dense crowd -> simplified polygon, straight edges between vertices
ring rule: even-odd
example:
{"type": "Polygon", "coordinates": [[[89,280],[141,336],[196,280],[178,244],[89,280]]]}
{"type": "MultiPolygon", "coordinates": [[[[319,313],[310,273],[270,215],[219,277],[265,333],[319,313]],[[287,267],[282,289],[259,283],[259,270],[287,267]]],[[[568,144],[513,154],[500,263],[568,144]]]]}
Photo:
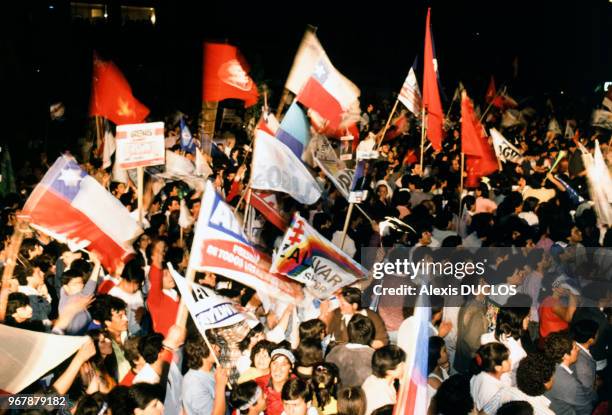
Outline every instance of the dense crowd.
{"type": "MultiPolygon", "coordinates": [[[[449,123],[442,151],[426,150],[423,166],[419,164],[420,127],[417,119],[395,140],[382,142],[379,159],[371,162],[360,188],[370,190],[368,198],[360,205],[367,216],[355,210],[342,234],[349,203],[321,170],[312,172],[325,192],[314,205],[306,206],[278,193],[279,211],[288,221],[298,211],[316,230],[369,270],[376,263],[410,257],[412,261],[475,261],[486,256],[489,260],[483,276],[444,279],[443,285],[471,286],[470,294],[430,296],[431,321],[427,363],[427,396],[429,414],[609,414],[611,390],[612,294],[612,231],[601,224],[592,205],[582,149],[592,152],[597,138],[606,161],[612,158],[608,132],[585,127],[580,137],[568,138],[547,130],[548,119],[541,117],[503,132],[523,153],[523,163],[504,162],[499,171],[474,183],[462,182],[459,124],[449,123]],[[515,295],[488,295],[478,286],[514,286],[515,295]],[[568,155],[551,171],[560,150],[568,155]],[[390,218],[398,219],[402,225],[388,227],[390,218]]],[[[91,339],[73,356],[20,393],[67,395],[76,414],[185,414],[221,415],[230,411],[245,415],[388,415],[393,413],[404,371],[411,324],[417,304],[402,296],[374,294],[406,284],[417,286],[435,278],[423,274],[411,281],[394,275],[366,279],[344,288],[329,299],[295,306],[260,297],[254,289],[218,274],[196,273],[195,281],[234,301],[249,318],[233,326],[208,330],[205,340],[190,318],[185,328],[175,324],[181,298],[166,264],[185,275],[194,226],[181,229],[179,219],[183,200],[193,217],[198,218],[202,194],[180,181],[167,181],[160,190],[152,176],[145,179],[145,231],[134,243],[134,254],[109,273],[96,255],[70,249],[42,232],[27,227],[11,282],[4,324],[26,330],[70,336],[86,335],[91,339]]],[[[249,143],[227,133],[214,147],[209,160],[215,189],[242,215],[245,189],[249,181],[249,143]]],[[[54,154],[44,154],[17,167],[17,192],[4,195],[2,217],[2,260],[6,260],[11,234],[20,226],[19,211],[28,195],[47,169],[54,154]]],[[[137,193],[133,181],[117,182],[96,157],[78,157],[82,167],[137,216],[137,193]]],[[[250,236],[262,250],[270,254],[279,246],[283,233],[257,213],[250,236]]],[[[378,132],[386,119],[371,105],[361,118],[361,138],[378,132]]],[[[194,161],[194,155],[182,152],[179,144],[170,142],[168,148],[194,161]]],[[[167,123],[166,137],[178,139],[179,128],[167,123]]]]}

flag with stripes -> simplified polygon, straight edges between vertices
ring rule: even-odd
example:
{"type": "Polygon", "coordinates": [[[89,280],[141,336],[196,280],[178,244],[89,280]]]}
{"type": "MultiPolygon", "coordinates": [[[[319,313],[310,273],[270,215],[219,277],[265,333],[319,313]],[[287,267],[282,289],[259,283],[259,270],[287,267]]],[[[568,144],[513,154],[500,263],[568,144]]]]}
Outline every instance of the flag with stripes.
{"type": "Polygon", "coordinates": [[[403,105],[417,117],[420,115],[422,106],[422,100],[421,95],[415,73],[413,65],[410,69],[408,74],[402,87],[399,94],[398,99],[403,105]]]}
{"type": "Polygon", "coordinates": [[[423,301],[415,307],[413,316],[408,319],[411,326],[410,333],[415,333],[410,338],[398,345],[403,348],[406,353],[406,366],[403,378],[400,384],[397,402],[394,408],[393,415],[426,415],[428,410],[427,381],[429,338],[429,325],[431,314],[431,309],[428,305],[428,298],[423,296],[417,301],[423,301]]]}

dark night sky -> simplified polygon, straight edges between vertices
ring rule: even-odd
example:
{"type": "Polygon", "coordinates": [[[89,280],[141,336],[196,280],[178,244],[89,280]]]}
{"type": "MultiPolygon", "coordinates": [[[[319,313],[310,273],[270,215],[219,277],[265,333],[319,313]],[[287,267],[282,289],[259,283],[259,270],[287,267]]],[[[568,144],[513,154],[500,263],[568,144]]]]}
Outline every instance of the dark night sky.
{"type": "Polygon", "coordinates": [[[203,40],[227,40],[239,47],[250,63],[255,77],[270,82],[273,106],[279,95],[305,27],[309,23],[318,27],[318,36],[335,66],[360,87],[365,101],[379,91],[398,91],[416,55],[422,56],[426,6],[432,6],[432,23],[441,82],[445,92],[450,98],[458,80],[462,80],[476,101],[481,100],[490,75],[494,75],[498,85],[509,80],[510,93],[518,97],[555,95],[564,90],[566,96],[589,96],[598,83],[612,78],[611,42],[612,4],[603,0],[562,2],[544,1],[419,1],[355,3],[328,1],[274,3],[259,1],[242,2],[178,1],[157,1],[157,26],[153,29],[126,30],[118,25],[92,28],[71,24],[68,3],[53,1],[18,1],[2,13],[0,48],[0,82],[4,91],[3,114],[9,116],[8,133],[26,137],[44,133],[45,117],[49,101],[62,100],[67,103],[69,113],[83,124],[86,116],[91,78],[91,56],[94,49],[113,59],[124,72],[138,98],[151,108],[155,117],[177,108],[194,114],[200,105],[201,87],[201,44],[203,40]],[[512,80],[512,60],[519,57],[519,79],[512,80]]]}

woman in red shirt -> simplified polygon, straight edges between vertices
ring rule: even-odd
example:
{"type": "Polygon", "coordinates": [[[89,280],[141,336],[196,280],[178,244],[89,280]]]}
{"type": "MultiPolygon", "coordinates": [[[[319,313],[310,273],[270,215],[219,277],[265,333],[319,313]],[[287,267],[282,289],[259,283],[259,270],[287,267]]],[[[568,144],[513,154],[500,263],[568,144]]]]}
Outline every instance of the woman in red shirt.
{"type": "Polygon", "coordinates": [[[569,325],[577,306],[577,298],[569,289],[560,287],[553,287],[553,293],[542,301],[539,310],[539,332],[541,341],[551,333],[569,329],[569,325]]]}

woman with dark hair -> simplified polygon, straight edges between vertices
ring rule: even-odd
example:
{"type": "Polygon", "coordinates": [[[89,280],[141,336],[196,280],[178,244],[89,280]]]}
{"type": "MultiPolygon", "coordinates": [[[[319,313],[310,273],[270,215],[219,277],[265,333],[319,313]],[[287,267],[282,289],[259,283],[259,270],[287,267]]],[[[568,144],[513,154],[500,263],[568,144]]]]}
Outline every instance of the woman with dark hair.
{"type": "MultiPolygon", "coordinates": [[[[493,342],[502,344],[508,348],[512,368],[510,381],[513,387],[516,385],[516,371],[519,363],[527,354],[522,344],[521,338],[528,330],[530,310],[530,305],[520,306],[510,306],[510,304],[499,309],[496,319],[496,326],[494,332],[487,333],[481,336],[481,346],[493,342]]],[[[507,302],[511,303],[512,297],[507,302]]]]}
{"type": "Polygon", "coordinates": [[[474,401],[476,409],[480,411],[502,387],[511,385],[503,380],[503,375],[511,371],[511,365],[508,348],[500,343],[489,343],[480,347],[476,354],[474,359],[475,365],[474,375],[470,381],[470,391],[474,401]]]}
{"type": "Polygon", "coordinates": [[[339,372],[338,368],[334,363],[321,363],[315,366],[311,380],[311,383],[314,394],[314,400],[313,404],[317,409],[320,415],[334,415],[338,413],[337,404],[337,390],[339,382],[339,372]]]}
{"type": "Polygon", "coordinates": [[[255,344],[251,350],[250,355],[250,365],[240,376],[237,382],[241,383],[261,377],[269,374],[270,357],[272,352],[276,347],[275,344],[267,340],[261,340],[255,344]]]}
{"type": "Polygon", "coordinates": [[[298,377],[306,381],[307,381],[312,377],[314,365],[323,360],[323,352],[321,342],[315,339],[305,339],[300,342],[295,350],[296,364],[295,372],[298,377]]]}
{"type": "Polygon", "coordinates": [[[251,365],[251,352],[254,346],[260,341],[265,339],[264,329],[263,324],[259,323],[252,327],[245,337],[239,342],[238,346],[242,354],[238,359],[236,363],[236,368],[240,374],[244,373],[251,365]]]}
{"type": "Polygon", "coordinates": [[[448,354],[444,339],[438,336],[433,336],[429,338],[428,367],[428,398],[430,402],[432,397],[433,397],[440,386],[449,376],[448,374],[449,362],[448,354]]]}

